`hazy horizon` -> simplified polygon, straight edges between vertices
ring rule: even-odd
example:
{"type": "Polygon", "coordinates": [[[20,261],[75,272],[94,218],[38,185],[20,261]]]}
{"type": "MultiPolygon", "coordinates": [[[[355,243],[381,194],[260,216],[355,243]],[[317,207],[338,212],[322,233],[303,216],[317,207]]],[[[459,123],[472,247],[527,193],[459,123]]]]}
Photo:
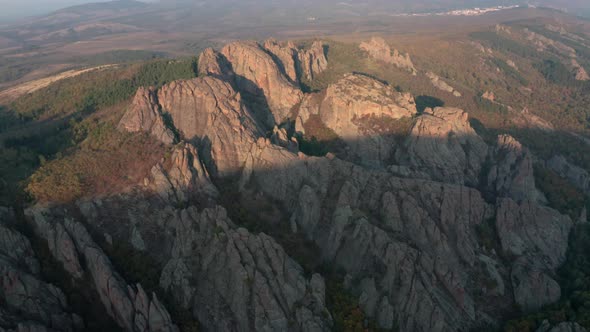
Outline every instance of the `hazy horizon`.
{"type": "MultiPolygon", "coordinates": [[[[24,18],[47,14],[57,10],[72,6],[90,3],[107,2],[114,0],[21,0],[17,2],[10,0],[0,0],[0,4],[3,9],[0,13],[0,23],[9,23],[24,18]]],[[[460,7],[468,8],[477,6],[481,6],[507,4],[526,4],[524,3],[546,5],[557,8],[574,10],[581,9],[590,11],[590,3],[583,0],[531,0],[527,1],[523,0],[473,0],[460,2],[460,7]]],[[[398,4],[403,7],[403,4],[408,0],[398,0],[391,3],[392,7],[398,4]]],[[[447,2],[438,0],[432,0],[432,5],[443,5],[447,2]]],[[[369,3],[378,3],[380,0],[362,0],[362,2],[369,3]]],[[[157,2],[163,0],[136,0],[143,2],[157,2]]],[[[164,0],[169,1],[188,2],[192,0],[164,0]]],[[[358,0],[349,0],[345,2],[353,3],[358,0]]]]}

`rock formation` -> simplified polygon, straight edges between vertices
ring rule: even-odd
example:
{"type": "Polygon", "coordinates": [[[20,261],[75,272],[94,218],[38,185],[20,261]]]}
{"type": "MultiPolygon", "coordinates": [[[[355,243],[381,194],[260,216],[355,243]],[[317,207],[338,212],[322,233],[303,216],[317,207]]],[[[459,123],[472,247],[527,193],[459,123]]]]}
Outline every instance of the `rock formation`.
{"type": "Polygon", "coordinates": [[[585,69],[585,68],[580,65],[576,59],[571,59],[571,63],[574,69],[575,79],[579,81],[586,81],[590,80],[590,76],[585,69]]]}
{"type": "MultiPolygon", "coordinates": [[[[115,230],[112,235],[115,241],[128,241],[121,235],[136,232],[145,244],[143,251],[157,261],[156,267],[161,264],[160,286],[165,294],[169,294],[179,307],[192,312],[206,330],[222,331],[237,331],[260,330],[329,331],[332,323],[330,314],[325,306],[325,287],[323,278],[318,273],[308,278],[304,277],[303,269],[270,237],[264,234],[255,235],[234,225],[223,208],[217,206],[199,211],[193,205],[183,210],[159,203],[145,204],[144,198],[115,197],[99,201],[90,201],[79,204],[79,213],[97,228],[107,232],[115,230]],[[121,208],[131,213],[118,213],[121,208]]],[[[155,295],[150,299],[139,285],[132,287],[126,285],[80,223],[70,220],[66,211],[48,210],[36,207],[28,211],[29,218],[37,229],[52,227],[65,217],[64,227],[72,237],[80,254],[88,264],[84,273],[89,273],[95,281],[97,289],[105,306],[122,327],[130,331],[173,331],[168,314],[155,295]]]]}
{"type": "Polygon", "coordinates": [[[461,184],[476,184],[479,180],[479,172],[486,157],[488,148],[484,142],[475,132],[469,123],[467,113],[459,109],[438,107],[434,109],[426,109],[423,114],[419,116],[404,144],[403,149],[396,152],[396,158],[400,164],[414,167],[423,170],[439,181],[461,184]]]}
{"type": "Polygon", "coordinates": [[[323,92],[306,96],[301,105],[297,119],[297,131],[304,131],[304,125],[312,116],[317,115],[324,125],[332,130],[349,145],[354,156],[366,164],[379,165],[384,161],[390,158],[395,140],[394,135],[397,134],[386,128],[373,128],[370,123],[373,120],[381,123],[406,117],[411,119],[417,112],[413,97],[408,93],[401,93],[397,92],[387,85],[367,76],[356,74],[349,74],[337,82],[331,85],[323,92]]]}
{"type": "Polygon", "coordinates": [[[328,61],[325,54],[324,45],[321,41],[314,41],[309,49],[299,51],[298,55],[298,59],[300,64],[301,71],[305,78],[310,81],[314,79],[317,75],[324,71],[328,68],[328,61]]]}
{"type": "Polygon", "coordinates": [[[555,129],[552,123],[532,113],[529,109],[525,107],[521,112],[516,112],[513,122],[516,125],[525,128],[537,129],[549,132],[554,131],[555,129]]]}
{"type": "Polygon", "coordinates": [[[74,276],[83,274],[91,277],[95,288],[105,309],[111,318],[125,331],[136,332],[173,332],[178,330],[165,307],[161,304],[154,293],[150,298],[139,284],[132,286],[127,284],[114,268],[110,260],[100,247],[96,244],[84,226],[80,223],[71,219],[52,215],[52,212],[40,207],[35,207],[26,211],[27,216],[37,236],[49,242],[54,234],[65,232],[62,237],[68,239],[67,246],[60,245],[55,247],[51,252],[55,259],[62,262],[64,269],[74,276]]]}
{"type": "Polygon", "coordinates": [[[175,139],[174,133],[168,128],[165,122],[164,116],[158,104],[156,91],[148,88],[139,88],[128,111],[124,115],[119,124],[119,128],[131,132],[145,131],[164,143],[169,144],[173,143],[175,139]]]}
{"type": "Polygon", "coordinates": [[[430,79],[432,84],[437,88],[440,90],[445,91],[451,93],[456,97],[460,97],[462,96],[460,92],[456,90],[451,86],[440,78],[439,76],[432,72],[427,72],[426,76],[430,79]]]}
{"type": "Polygon", "coordinates": [[[379,37],[373,37],[369,42],[362,42],[359,46],[361,50],[367,52],[370,57],[376,60],[381,61],[387,64],[390,64],[416,75],[417,71],[414,66],[410,57],[407,53],[404,55],[400,53],[395,49],[392,51],[389,45],[385,41],[385,40],[379,37]]]}
{"type": "Polygon", "coordinates": [[[298,63],[296,62],[298,59],[298,51],[294,44],[290,41],[281,43],[273,39],[269,39],[264,42],[263,46],[265,50],[269,52],[276,57],[276,61],[284,74],[293,82],[298,82],[298,77],[297,73],[298,63]]]}
{"type": "MultiPolygon", "coordinates": [[[[497,325],[516,303],[527,312],[556,301],[562,292],[554,274],[565,260],[572,219],[544,206],[534,181],[531,152],[509,135],[500,135],[496,144],[487,145],[470,125],[467,112],[456,108],[428,108],[418,116],[413,97],[370,77],[351,73],[321,92],[305,95],[293,85],[301,73],[312,76],[325,67],[323,45],[316,43],[307,51],[296,50],[292,44],[268,41],[262,46],[251,41],[228,44],[220,53],[207,49],[199,59],[201,78],[173,82],[155,90],[141,88],[118,126],[123,130],[148,133],[168,144],[167,152],[144,181],[121,194],[75,202],[67,206],[34,206],[26,210],[26,218],[36,237],[46,242],[52,258],[78,283],[88,279],[109,317],[126,331],[176,331],[174,316],[162,303],[171,303],[189,313],[207,331],[330,331],[334,323],[326,304],[326,281],[316,268],[305,271],[272,236],[243,228],[253,220],[272,219],[272,230],[297,233],[281,234],[294,241],[304,238],[314,244],[303,242],[320,262],[343,275],[345,288],[357,301],[362,310],[379,328],[439,332],[464,331],[497,325]],[[338,135],[348,146],[346,161],[329,152],[324,158],[301,154],[291,132],[304,130],[305,125],[316,120],[338,135]],[[118,246],[130,247],[135,256],[150,258],[150,276],[156,275],[161,291],[146,292],[141,284],[127,282],[106,253],[116,255],[118,246]],[[243,203],[244,198],[273,205],[272,213],[243,203]],[[396,133],[395,123],[409,117],[409,132],[396,133]],[[298,60],[304,71],[296,71],[298,60]]],[[[0,251],[0,272],[18,270],[18,276],[32,275],[34,287],[17,287],[17,295],[0,304],[0,315],[6,307],[24,307],[18,314],[48,328],[73,326],[75,321],[58,290],[38,279],[38,266],[26,241],[0,223],[0,251]],[[30,310],[24,297],[41,303],[30,310]],[[56,325],[51,315],[65,318],[56,325]]],[[[559,160],[549,162],[560,175],[581,180],[581,173],[559,160]]],[[[11,278],[1,291],[13,291],[11,278]]],[[[14,329],[16,320],[11,317],[5,327],[14,329]]]]}
{"type": "Polygon", "coordinates": [[[493,92],[489,91],[486,91],[482,94],[482,98],[486,99],[492,102],[496,101],[495,100],[495,94],[493,92]]]}
{"type": "Polygon", "coordinates": [[[214,197],[218,194],[217,189],[211,182],[209,175],[194,146],[187,143],[182,143],[172,151],[171,161],[165,161],[154,166],[151,171],[151,179],[146,179],[146,183],[155,192],[164,199],[172,203],[185,203],[191,199],[203,199],[206,197],[214,197]]]}
{"type": "Polygon", "coordinates": [[[212,76],[227,80],[232,80],[234,74],[230,64],[228,62],[220,53],[216,51],[211,48],[207,48],[200,54],[198,62],[198,72],[199,76],[212,76]]]}
{"type": "Polygon", "coordinates": [[[495,193],[496,196],[512,198],[517,201],[527,200],[536,201],[543,201],[543,195],[536,189],[535,184],[532,156],[530,152],[511,136],[507,135],[498,136],[497,144],[492,153],[491,167],[487,177],[488,184],[495,193]]]}
{"type": "MultiPolygon", "coordinates": [[[[253,176],[261,190],[284,202],[296,201],[290,220],[292,230],[303,233],[319,246],[325,261],[346,271],[352,291],[357,295],[363,310],[377,321],[382,328],[390,328],[395,320],[404,331],[454,331],[477,325],[475,317],[487,316],[484,303],[468,287],[468,279],[481,283],[493,279],[496,286],[510,283],[514,289],[518,303],[529,309],[556,299],[561,291],[550,274],[563,262],[571,220],[552,210],[528,201],[519,205],[508,199],[497,206],[488,205],[476,190],[437,182],[397,178],[385,172],[368,170],[337,159],[314,158],[306,160],[302,170],[291,170],[289,189],[278,189],[271,172],[253,176]],[[481,247],[475,228],[491,219],[496,222],[502,247],[511,252],[515,260],[514,267],[507,265],[493,252],[481,247]],[[478,271],[477,267],[482,258],[486,263],[487,269],[478,271]],[[556,239],[555,243],[544,244],[544,238],[556,239]],[[547,295],[534,297],[536,291],[547,295]],[[293,186],[300,187],[300,192],[293,191],[293,186]],[[539,261],[548,261],[540,265],[532,264],[539,261]]],[[[504,288],[489,289],[490,293],[503,294],[504,288]]],[[[485,285],[478,285],[474,289],[484,289],[485,285]]]]}
{"type": "Polygon", "coordinates": [[[12,210],[0,206],[0,299],[0,331],[72,331],[84,328],[84,323],[79,316],[71,312],[64,294],[62,290],[51,284],[43,281],[38,260],[31,246],[29,239],[15,229],[16,223],[15,216],[12,210]]]}
{"type": "MultiPolygon", "coordinates": [[[[227,175],[239,172],[250,151],[250,147],[261,134],[261,130],[247,108],[242,101],[240,94],[235,91],[230,84],[214,77],[208,76],[187,81],[173,82],[161,88],[158,93],[158,106],[170,113],[171,119],[179,133],[185,140],[195,142],[201,151],[199,157],[215,175],[227,175]]],[[[124,121],[130,117],[126,113],[121,122],[120,127],[126,128],[130,127],[124,121]]],[[[148,131],[149,127],[142,127],[143,130],[148,131]]],[[[127,112],[136,112],[135,108],[127,112]]],[[[144,97],[140,95],[135,99],[144,97]]]]}
{"type": "Polygon", "coordinates": [[[514,291],[515,301],[525,310],[534,310],[559,300],[561,294],[559,284],[551,277],[554,272],[565,260],[569,233],[573,224],[569,217],[561,215],[557,212],[548,208],[539,206],[529,201],[518,204],[509,199],[504,199],[499,202],[496,225],[503,251],[516,258],[512,265],[511,280],[514,291]]]}
{"type": "Polygon", "coordinates": [[[315,76],[326,70],[328,66],[328,62],[324,48],[324,43],[320,41],[314,41],[311,45],[309,49],[299,49],[291,42],[279,42],[273,39],[266,40],[263,46],[265,50],[274,56],[277,63],[284,74],[293,82],[299,82],[302,78],[309,81],[313,80],[315,76]]]}
{"type": "Polygon", "coordinates": [[[257,104],[255,111],[258,119],[271,128],[275,124],[279,124],[286,120],[293,107],[301,101],[302,97],[302,92],[293,85],[283,74],[271,56],[262,49],[261,46],[254,42],[236,42],[226,45],[221,52],[230,63],[235,74],[236,85],[241,92],[250,96],[256,98],[257,104]]]}

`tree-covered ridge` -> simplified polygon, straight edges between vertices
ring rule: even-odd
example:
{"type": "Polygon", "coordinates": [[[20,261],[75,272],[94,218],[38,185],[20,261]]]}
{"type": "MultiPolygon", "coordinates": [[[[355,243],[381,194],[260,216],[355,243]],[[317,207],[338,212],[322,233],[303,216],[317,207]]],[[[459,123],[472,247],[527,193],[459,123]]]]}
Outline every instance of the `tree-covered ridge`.
{"type": "MultiPolygon", "coordinates": [[[[178,79],[188,79],[196,76],[197,68],[197,58],[175,60],[157,60],[120,66],[105,70],[83,74],[77,77],[59,81],[45,88],[19,98],[9,105],[5,105],[0,108],[0,119],[3,120],[0,126],[0,201],[7,203],[13,198],[15,192],[22,192],[26,185],[22,181],[29,177],[37,168],[41,167],[29,186],[29,193],[44,198],[59,194],[61,198],[67,197],[77,197],[80,193],[80,186],[94,187],[99,184],[90,184],[79,176],[81,172],[95,170],[95,174],[106,179],[119,167],[109,154],[114,158],[123,149],[135,150],[132,145],[143,142],[119,135],[113,127],[139,86],[159,86],[178,79]],[[110,160],[115,163],[102,168],[91,161],[102,153],[102,161],[110,160]],[[54,190],[57,184],[62,184],[63,193],[54,190]],[[78,155],[73,151],[81,151],[78,155]]],[[[129,160],[130,155],[121,154],[122,160],[129,160]]]]}

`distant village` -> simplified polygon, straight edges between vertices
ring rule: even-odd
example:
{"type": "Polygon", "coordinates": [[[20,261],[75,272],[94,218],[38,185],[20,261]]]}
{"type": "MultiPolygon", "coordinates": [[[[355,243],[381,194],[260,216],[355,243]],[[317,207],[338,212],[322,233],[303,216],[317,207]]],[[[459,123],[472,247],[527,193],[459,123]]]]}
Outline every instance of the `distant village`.
{"type": "Polygon", "coordinates": [[[434,13],[411,13],[393,14],[390,16],[411,16],[415,17],[420,16],[477,16],[493,12],[504,10],[518,8],[522,6],[518,5],[513,5],[511,6],[499,6],[484,8],[480,8],[476,7],[476,8],[456,10],[444,12],[434,13]]]}

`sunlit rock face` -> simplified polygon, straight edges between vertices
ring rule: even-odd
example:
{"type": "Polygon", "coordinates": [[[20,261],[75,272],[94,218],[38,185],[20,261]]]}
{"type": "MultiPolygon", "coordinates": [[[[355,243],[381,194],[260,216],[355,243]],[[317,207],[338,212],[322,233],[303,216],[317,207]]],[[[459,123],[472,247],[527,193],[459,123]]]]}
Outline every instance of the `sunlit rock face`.
{"type": "Polygon", "coordinates": [[[303,94],[281,71],[278,65],[268,53],[264,51],[260,45],[254,42],[235,42],[225,46],[221,52],[230,63],[235,74],[235,80],[237,88],[244,93],[257,99],[257,107],[254,111],[258,118],[263,124],[272,128],[273,125],[281,123],[286,120],[293,107],[300,102],[303,94]],[[266,114],[264,112],[271,111],[266,114]]]}
{"type": "Polygon", "coordinates": [[[408,53],[402,54],[396,49],[392,50],[383,38],[377,37],[373,37],[371,40],[363,42],[359,45],[360,49],[368,53],[369,56],[374,59],[389,64],[394,65],[401,69],[408,71],[414,75],[416,75],[417,71],[408,53]]]}
{"type": "Polygon", "coordinates": [[[312,116],[317,116],[323,124],[345,141],[350,148],[352,156],[364,164],[377,166],[382,165],[391,157],[396,139],[394,129],[387,127],[394,120],[398,120],[402,118],[412,118],[417,112],[413,97],[408,93],[399,93],[389,86],[375,79],[360,74],[349,74],[337,82],[331,85],[323,92],[306,96],[299,109],[296,122],[296,131],[304,131],[305,123],[309,121],[312,116]]]}

